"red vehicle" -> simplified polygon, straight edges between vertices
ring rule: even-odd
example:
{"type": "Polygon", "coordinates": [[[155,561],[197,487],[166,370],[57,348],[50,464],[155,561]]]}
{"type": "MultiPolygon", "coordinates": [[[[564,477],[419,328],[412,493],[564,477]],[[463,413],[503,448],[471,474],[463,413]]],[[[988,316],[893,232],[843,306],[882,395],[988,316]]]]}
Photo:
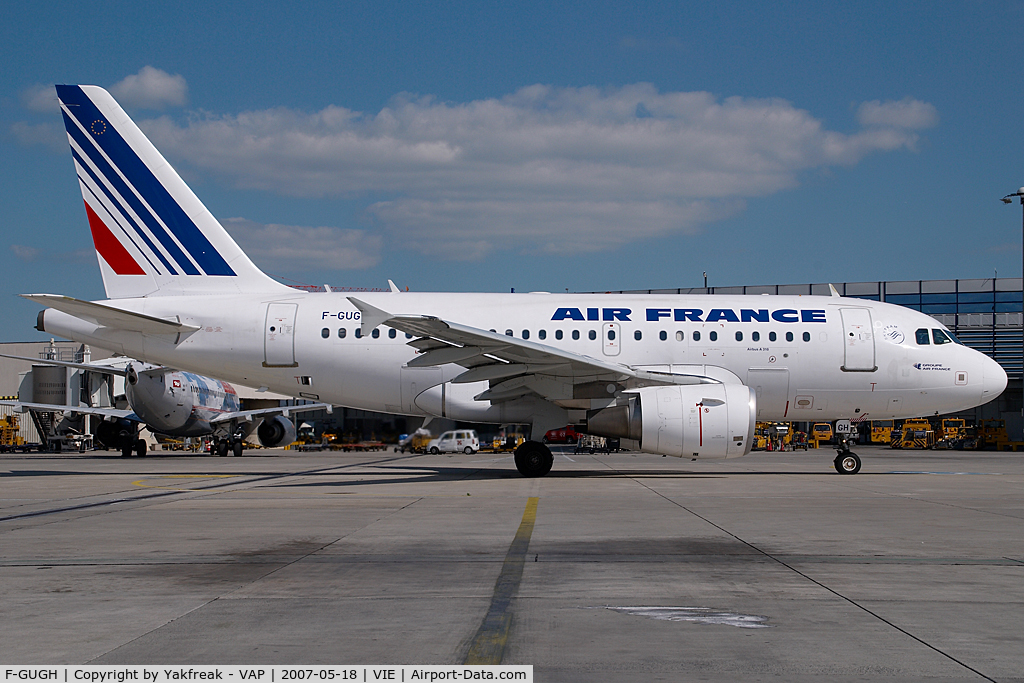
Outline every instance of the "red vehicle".
{"type": "Polygon", "coordinates": [[[580,435],[573,426],[567,425],[566,427],[550,430],[545,435],[543,439],[543,443],[556,444],[562,443],[569,444],[575,444],[578,442],[580,435]]]}

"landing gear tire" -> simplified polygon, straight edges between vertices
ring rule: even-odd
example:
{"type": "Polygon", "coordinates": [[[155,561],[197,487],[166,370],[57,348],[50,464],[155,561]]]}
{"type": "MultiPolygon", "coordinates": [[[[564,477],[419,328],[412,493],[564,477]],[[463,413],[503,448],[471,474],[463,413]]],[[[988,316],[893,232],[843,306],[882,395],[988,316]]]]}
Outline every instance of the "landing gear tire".
{"type": "Polygon", "coordinates": [[[550,472],[553,462],[553,456],[549,448],[542,443],[527,440],[515,449],[514,459],[517,469],[524,477],[534,478],[544,476],[550,472]]]}
{"type": "Polygon", "coordinates": [[[841,453],[834,459],[834,466],[837,472],[841,474],[855,474],[859,472],[862,464],[860,458],[855,454],[850,451],[845,453],[841,453]]]}
{"type": "Polygon", "coordinates": [[[133,448],[134,443],[128,442],[123,445],[121,450],[121,454],[123,458],[129,458],[132,456],[133,448]]]}
{"type": "Polygon", "coordinates": [[[147,445],[145,441],[140,439],[135,442],[135,452],[137,456],[141,458],[146,456],[147,445]]]}
{"type": "Polygon", "coordinates": [[[241,440],[235,441],[232,445],[232,452],[235,457],[241,457],[243,453],[243,444],[241,440]]]}
{"type": "Polygon", "coordinates": [[[228,453],[228,443],[225,441],[218,441],[215,448],[217,455],[222,457],[226,457],[228,453]]]}

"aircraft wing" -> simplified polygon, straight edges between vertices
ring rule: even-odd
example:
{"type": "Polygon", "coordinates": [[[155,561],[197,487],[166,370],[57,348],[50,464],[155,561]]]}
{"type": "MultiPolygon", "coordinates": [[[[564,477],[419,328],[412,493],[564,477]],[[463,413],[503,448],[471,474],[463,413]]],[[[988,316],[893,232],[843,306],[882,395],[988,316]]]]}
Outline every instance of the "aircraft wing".
{"type": "Polygon", "coordinates": [[[299,406],[290,406],[270,408],[231,412],[222,414],[210,420],[210,424],[219,424],[224,422],[236,420],[245,421],[251,421],[255,418],[265,418],[280,415],[287,416],[291,413],[297,413],[318,410],[326,410],[330,413],[333,409],[332,404],[320,403],[312,403],[299,406]]]}
{"type": "MultiPolygon", "coordinates": [[[[100,374],[106,374],[124,376],[128,375],[126,369],[114,367],[109,365],[103,365],[91,363],[81,363],[34,358],[7,354],[0,354],[0,357],[4,357],[31,362],[37,365],[44,365],[68,367],[86,370],[100,374]]],[[[126,364],[131,361],[128,359],[123,359],[126,364]]]]}
{"type": "Polygon", "coordinates": [[[10,406],[20,410],[27,409],[50,412],[71,412],[80,414],[100,416],[108,419],[119,418],[126,418],[138,422],[142,422],[132,410],[111,408],[52,404],[35,403],[12,400],[0,400],[0,405],[10,406]]]}
{"type": "Polygon", "coordinates": [[[361,312],[365,334],[381,324],[418,337],[408,344],[422,353],[408,363],[409,367],[436,366],[453,363],[467,369],[452,382],[465,383],[489,380],[490,388],[474,398],[493,402],[513,399],[531,393],[565,404],[571,400],[611,398],[617,391],[648,385],[693,384],[716,383],[720,381],[704,376],[642,371],[624,365],[568,351],[544,344],[516,338],[430,316],[392,315],[352,297],[347,297],[361,312]]]}

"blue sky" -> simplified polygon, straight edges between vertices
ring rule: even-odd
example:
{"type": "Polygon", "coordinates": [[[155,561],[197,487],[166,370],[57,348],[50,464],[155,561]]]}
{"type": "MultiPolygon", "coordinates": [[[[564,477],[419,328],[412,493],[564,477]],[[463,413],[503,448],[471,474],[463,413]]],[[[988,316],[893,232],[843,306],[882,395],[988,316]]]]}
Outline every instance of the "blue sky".
{"type": "Polygon", "coordinates": [[[997,201],[1024,184],[1021,68],[1024,3],[1010,0],[955,2],[420,3],[372,2],[248,3],[23,3],[7,8],[0,34],[0,188],[4,225],[3,340],[33,340],[36,307],[14,295],[42,291],[95,299],[104,297],[76,179],[51,88],[54,83],[96,84],[109,88],[262,269],[289,282],[383,288],[389,278],[416,291],[582,291],[700,286],[705,270],[712,285],[1021,276],[1021,208],[997,201]]]}

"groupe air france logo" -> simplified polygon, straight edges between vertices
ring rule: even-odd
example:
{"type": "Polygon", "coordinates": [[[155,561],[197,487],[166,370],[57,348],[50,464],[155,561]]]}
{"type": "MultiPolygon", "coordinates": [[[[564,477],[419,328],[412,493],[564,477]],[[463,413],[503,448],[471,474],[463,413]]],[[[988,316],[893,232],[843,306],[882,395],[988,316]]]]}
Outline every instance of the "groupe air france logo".
{"type": "Polygon", "coordinates": [[[104,134],[106,132],[107,126],[106,122],[102,120],[94,120],[90,126],[90,129],[93,134],[97,136],[104,134]]]}

